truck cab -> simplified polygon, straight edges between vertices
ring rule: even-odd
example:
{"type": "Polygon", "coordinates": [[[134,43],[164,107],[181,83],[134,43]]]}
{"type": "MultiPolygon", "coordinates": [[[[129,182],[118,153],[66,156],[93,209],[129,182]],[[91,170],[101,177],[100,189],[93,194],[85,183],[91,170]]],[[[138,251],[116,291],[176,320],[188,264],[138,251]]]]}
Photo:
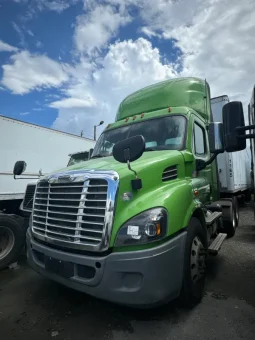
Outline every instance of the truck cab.
{"type": "Polygon", "coordinates": [[[220,199],[216,159],[217,154],[224,151],[222,123],[213,122],[210,101],[210,88],[206,81],[196,78],[180,78],[159,83],[137,91],[123,100],[116,114],[115,122],[107,126],[97,142],[90,160],[84,163],[78,163],[44,177],[37,183],[31,220],[27,233],[27,252],[28,262],[34,270],[62,284],[97,297],[118,303],[137,307],[157,305],[179,297],[187,305],[194,305],[203,297],[207,254],[217,254],[225,238],[233,236],[238,223],[236,199],[220,199]]]}

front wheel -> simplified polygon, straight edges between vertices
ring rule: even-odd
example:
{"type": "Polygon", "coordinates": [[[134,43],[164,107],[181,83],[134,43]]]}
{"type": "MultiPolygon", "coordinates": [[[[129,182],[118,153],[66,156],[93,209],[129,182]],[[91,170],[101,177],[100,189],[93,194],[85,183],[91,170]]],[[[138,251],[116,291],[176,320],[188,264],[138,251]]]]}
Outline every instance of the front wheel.
{"type": "Polygon", "coordinates": [[[0,269],[3,269],[16,260],[21,251],[24,246],[25,242],[25,230],[23,227],[23,220],[21,217],[14,215],[10,215],[0,214],[0,269]]]}
{"type": "Polygon", "coordinates": [[[185,249],[184,262],[183,281],[182,288],[180,296],[181,302],[186,306],[191,307],[195,305],[200,302],[204,294],[204,289],[206,273],[207,244],[206,232],[199,220],[196,218],[191,218],[187,231],[187,236],[185,249]]]}

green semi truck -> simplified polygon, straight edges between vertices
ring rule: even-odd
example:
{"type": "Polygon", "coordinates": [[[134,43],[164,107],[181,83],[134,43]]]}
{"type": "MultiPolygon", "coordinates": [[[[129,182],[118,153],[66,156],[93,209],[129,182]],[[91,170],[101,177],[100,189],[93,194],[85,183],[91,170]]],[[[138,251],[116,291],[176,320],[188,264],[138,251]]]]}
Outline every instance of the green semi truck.
{"type": "MultiPolygon", "coordinates": [[[[97,297],[117,303],[136,307],[153,306],[179,297],[187,305],[195,305],[203,296],[206,272],[206,259],[208,254],[217,254],[225,238],[234,235],[239,218],[236,198],[220,198],[216,156],[225,150],[224,146],[223,123],[213,122],[210,101],[210,88],[206,81],[196,78],[181,78],[166,81],[145,88],[132,94],[123,100],[118,109],[115,122],[108,125],[98,140],[90,160],[66,168],[42,178],[38,183],[35,192],[32,215],[26,237],[28,262],[34,270],[64,285],[97,297]]],[[[223,110],[235,113],[242,108],[236,102],[226,104],[223,110]]],[[[237,143],[230,152],[242,150],[244,146],[237,143]]],[[[22,166],[14,171],[18,174],[22,173],[22,166]]]]}

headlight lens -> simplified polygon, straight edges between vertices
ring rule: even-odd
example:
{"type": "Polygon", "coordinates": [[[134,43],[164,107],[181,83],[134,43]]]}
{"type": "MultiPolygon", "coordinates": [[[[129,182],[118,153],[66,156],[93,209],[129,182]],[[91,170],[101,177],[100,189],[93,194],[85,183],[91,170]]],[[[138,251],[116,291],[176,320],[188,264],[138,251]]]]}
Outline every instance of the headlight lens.
{"type": "Polygon", "coordinates": [[[166,235],[167,227],[167,213],[165,209],[161,208],[155,208],[145,211],[138,215],[132,218],[128,221],[121,227],[119,231],[115,242],[115,246],[123,246],[141,244],[145,244],[153,242],[158,240],[162,238],[166,235]]]}

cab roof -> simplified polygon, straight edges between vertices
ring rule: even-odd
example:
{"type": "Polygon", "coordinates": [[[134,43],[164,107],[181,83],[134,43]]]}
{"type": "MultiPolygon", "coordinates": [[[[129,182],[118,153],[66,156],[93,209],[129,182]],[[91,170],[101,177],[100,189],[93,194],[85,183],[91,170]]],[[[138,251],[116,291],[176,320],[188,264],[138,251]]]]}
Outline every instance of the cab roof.
{"type": "Polygon", "coordinates": [[[170,107],[188,107],[194,110],[206,120],[210,120],[211,111],[210,106],[210,89],[208,83],[204,80],[193,77],[189,77],[187,78],[177,78],[168,80],[151,85],[135,92],[126,97],[120,104],[116,116],[116,122],[132,116],[148,112],[156,111],[170,107]]]}

